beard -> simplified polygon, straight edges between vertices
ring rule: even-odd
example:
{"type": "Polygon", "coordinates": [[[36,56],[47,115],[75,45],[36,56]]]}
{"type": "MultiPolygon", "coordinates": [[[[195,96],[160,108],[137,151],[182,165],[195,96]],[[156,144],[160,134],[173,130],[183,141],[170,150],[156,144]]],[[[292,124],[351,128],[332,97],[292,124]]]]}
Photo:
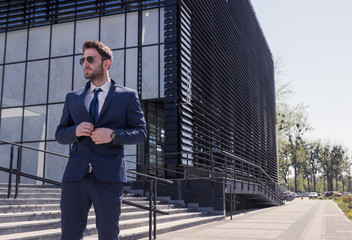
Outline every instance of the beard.
{"type": "Polygon", "coordinates": [[[90,72],[84,72],[84,76],[86,79],[93,80],[98,79],[103,77],[104,73],[103,64],[102,64],[96,69],[95,70],[90,68],[92,71],[90,72]]]}

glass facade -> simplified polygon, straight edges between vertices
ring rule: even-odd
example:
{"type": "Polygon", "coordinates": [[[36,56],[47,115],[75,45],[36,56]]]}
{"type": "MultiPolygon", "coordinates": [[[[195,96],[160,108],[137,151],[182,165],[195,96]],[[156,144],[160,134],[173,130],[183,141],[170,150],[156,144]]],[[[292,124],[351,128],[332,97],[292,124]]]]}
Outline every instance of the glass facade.
{"type": "MultiPolygon", "coordinates": [[[[94,39],[103,41],[113,50],[114,58],[109,76],[119,84],[137,90],[140,98],[147,122],[148,138],[145,144],[125,146],[127,168],[165,178],[183,178],[182,170],[189,165],[207,171],[213,169],[210,163],[215,157],[218,164],[223,164],[226,153],[234,156],[230,165],[235,169],[242,166],[242,177],[251,175],[264,181],[278,181],[276,151],[275,120],[275,103],[272,56],[248,1],[203,1],[179,0],[157,1],[153,0],[135,1],[104,0],[68,1],[55,0],[51,1],[26,1],[14,5],[8,1],[0,6],[0,47],[0,139],[19,143],[67,155],[70,147],[56,143],[54,134],[61,115],[66,93],[74,89],[83,87],[86,83],[78,60],[81,56],[80,48],[85,40],[94,39]],[[163,172],[162,167],[176,171],[163,172]],[[243,161],[250,163],[243,169],[243,161]],[[10,11],[13,6],[17,11],[10,11]]],[[[66,158],[26,150],[22,153],[24,161],[22,171],[60,181],[67,162],[66,158]]],[[[0,156],[10,155],[10,148],[6,145],[0,145],[0,156]]],[[[8,166],[8,157],[0,158],[0,165],[8,166]]],[[[6,181],[9,174],[0,172],[0,181],[6,181]]],[[[23,178],[23,182],[34,182],[23,178]]],[[[237,172],[233,171],[235,180],[237,172]]],[[[15,158],[19,153],[14,151],[15,158]]]]}
{"type": "MultiPolygon", "coordinates": [[[[55,142],[55,131],[60,119],[65,98],[67,92],[83,87],[87,81],[83,76],[82,68],[78,63],[81,53],[80,49],[85,40],[99,40],[105,43],[113,50],[114,60],[110,70],[110,77],[119,84],[137,90],[140,96],[142,106],[146,106],[164,96],[164,54],[164,8],[155,0],[148,8],[130,7],[109,14],[86,17],[77,17],[82,13],[82,9],[76,8],[77,16],[69,21],[62,22],[58,21],[47,24],[38,24],[8,31],[0,30],[0,136],[2,140],[20,143],[30,146],[59,153],[68,154],[70,146],[61,145],[55,142]]],[[[22,170],[27,173],[36,174],[60,181],[67,159],[30,150],[22,150],[23,160],[22,170]]],[[[156,122],[148,114],[155,114],[155,109],[151,107],[145,107],[146,121],[156,122]]],[[[8,146],[0,145],[0,156],[10,156],[10,150],[8,146]]],[[[136,157],[130,156],[126,164],[132,169],[136,169],[136,157]]],[[[126,155],[133,155],[137,153],[136,145],[126,147],[126,155]]],[[[0,164],[7,167],[10,157],[0,158],[0,164]]],[[[0,171],[0,182],[7,181],[8,175],[0,171]]],[[[23,178],[22,182],[28,182],[33,183],[34,181],[23,178]]],[[[93,3],[86,7],[96,7],[93,3]]],[[[150,134],[151,139],[156,138],[150,134]]]]}

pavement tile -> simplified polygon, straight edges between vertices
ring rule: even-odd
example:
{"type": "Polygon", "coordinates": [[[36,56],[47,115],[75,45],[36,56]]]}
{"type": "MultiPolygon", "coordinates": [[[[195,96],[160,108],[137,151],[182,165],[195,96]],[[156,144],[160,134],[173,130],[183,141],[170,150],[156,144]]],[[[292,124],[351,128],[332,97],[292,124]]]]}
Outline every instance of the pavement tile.
{"type": "Polygon", "coordinates": [[[283,240],[338,240],[342,239],[347,240],[352,240],[352,223],[342,212],[332,200],[320,200],[296,199],[283,206],[267,208],[240,214],[233,216],[233,220],[226,220],[202,225],[188,229],[157,235],[157,240],[207,240],[211,239],[222,240],[243,240],[241,239],[252,240],[268,239],[283,240]]]}

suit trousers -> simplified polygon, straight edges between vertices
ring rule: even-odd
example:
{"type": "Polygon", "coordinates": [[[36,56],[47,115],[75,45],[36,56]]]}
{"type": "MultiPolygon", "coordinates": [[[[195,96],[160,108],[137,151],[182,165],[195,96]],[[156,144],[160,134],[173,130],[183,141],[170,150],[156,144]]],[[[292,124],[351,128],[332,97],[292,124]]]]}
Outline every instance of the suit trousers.
{"type": "Polygon", "coordinates": [[[61,221],[62,235],[61,240],[79,240],[83,239],[87,223],[88,214],[91,207],[93,204],[96,217],[96,225],[98,232],[98,240],[117,240],[119,233],[119,219],[121,211],[121,206],[123,194],[123,182],[101,182],[97,180],[94,173],[87,174],[81,181],[67,182],[62,182],[61,209],[61,221]]]}

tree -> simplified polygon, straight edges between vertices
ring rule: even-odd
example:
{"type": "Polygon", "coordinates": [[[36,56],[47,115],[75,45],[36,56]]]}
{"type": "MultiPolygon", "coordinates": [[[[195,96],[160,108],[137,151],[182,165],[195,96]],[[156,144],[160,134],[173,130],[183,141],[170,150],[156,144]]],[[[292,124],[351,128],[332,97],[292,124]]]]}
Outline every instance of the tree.
{"type": "Polygon", "coordinates": [[[298,105],[293,108],[287,107],[284,113],[278,113],[278,118],[280,119],[278,123],[278,129],[283,135],[281,141],[278,146],[286,149],[287,153],[290,157],[290,162],[292,167],[293,167],[295,179],[295,192],[297,192],[297,180],[299,172],[299,166],[301,162],[305,160],[304,155],[300,155],[305,143],[303,139],[303,135],[310,130],[310,126],[307,123],[307,116],[304,105],[298,105]]]}
{"type": "Polygon", "coordinates": [[[293,166],[295,178],[295,191],[297,191],[297,179],[299,171],[298,165],[301,160],[302,159],[297,156],[303,145],[303,136],[310,128],[307,122],[306,106],[302,104],[294,106],[289,105],[286,101],[293,93],[289,83],[283,81],[282,77],[286,72],[284,68],[283,59],[282,57],[277,57],[274,61],[275,82],[276,88],[275,87],[276,101],[276,118],[277,122],[276,126],[277,132],[278,156],[280,177],[284,179],[285,183],[287,183],[287,178],[291,173],[291,169],[293,166]]]}
{"type": "MultiPolygon", "coordinates": [[[[332,148],[331,153],[331,160],[332,166],[331,173],[332,177],[330,178],[335,178],[336,188],[334,189],[338,190],[338,178],[341,177],[342,179],[342,175],[346,167],[347,161],[347,159],[345,155],[345,151],[342,146],[338,145],[334,145],[332,148]]],[[[331,179],[330,179],[330,181],[334,181],[331,179]]]]}

